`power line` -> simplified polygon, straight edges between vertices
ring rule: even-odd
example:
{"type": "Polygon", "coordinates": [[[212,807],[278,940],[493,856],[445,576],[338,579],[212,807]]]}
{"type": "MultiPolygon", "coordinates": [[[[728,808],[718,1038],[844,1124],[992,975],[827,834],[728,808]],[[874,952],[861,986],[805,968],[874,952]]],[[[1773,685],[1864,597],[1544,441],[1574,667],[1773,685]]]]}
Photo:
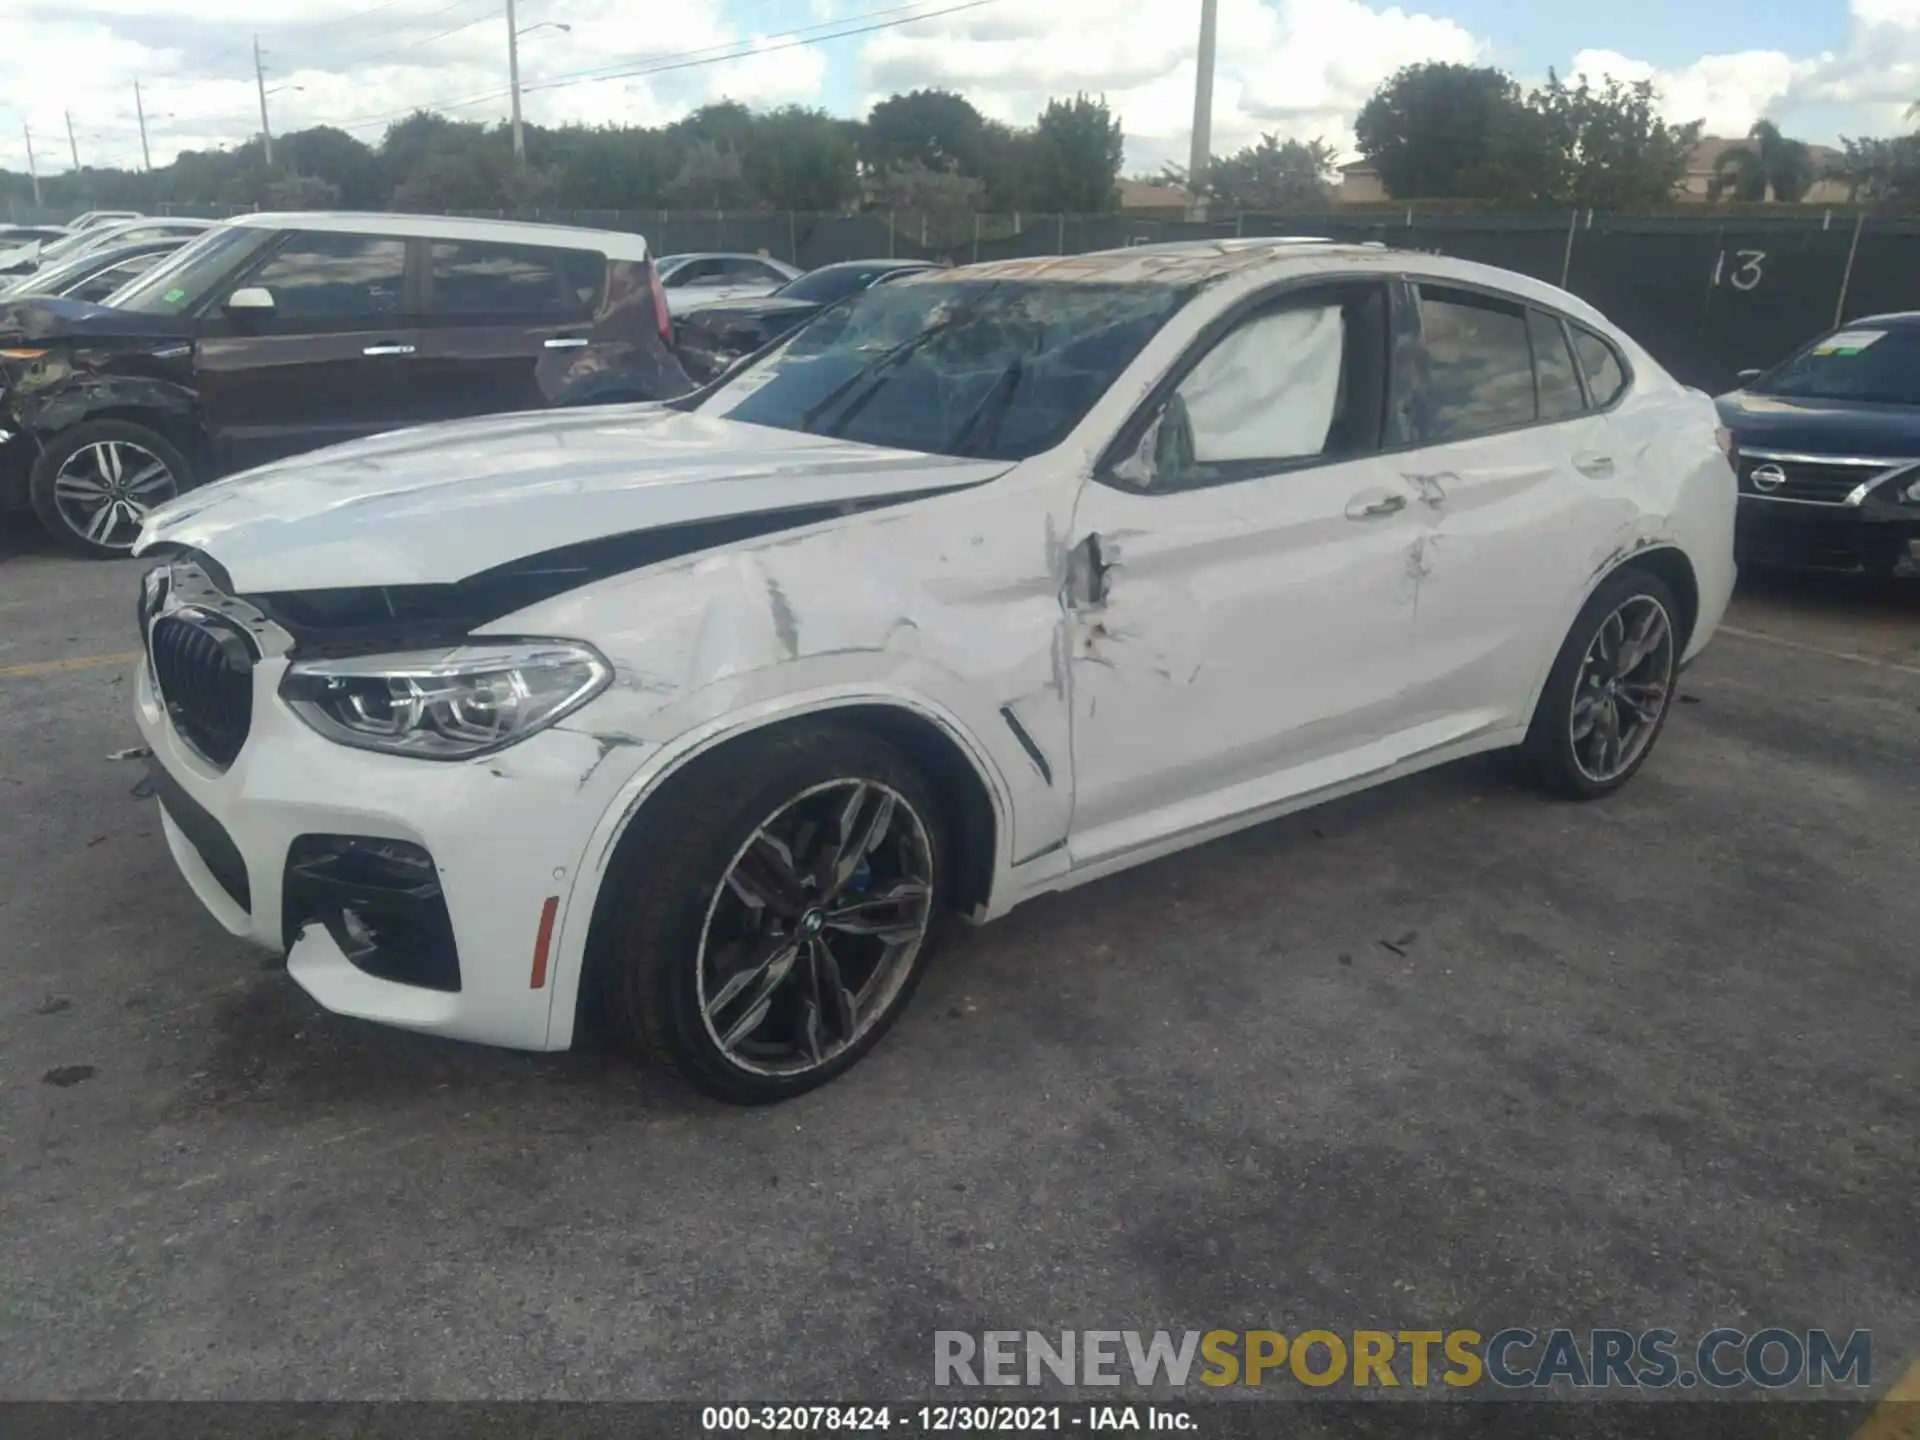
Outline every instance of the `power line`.
{"type": "MultiPolygon", "coordinates": [[[[785,43],[769,44],[750,40],[651,57],[649,62],[633,68],[603,73],[604,65],[523,85],[523,92],[557,89],[608,80],[632,78],[748,58],[905,25],[992,4],[997,0],[966,0],[956,4],[850,27],[847,20],[819,22],[771,37],[785,43]],[[838,26],[831,34],[808,36],[804,32],[838,26]]],[[[465,108],[510,96],[508,87],[460,96],[425,100],[358,120],[352,118],[331,123],[344,130],[372,129],[423,110],[436,111],[465,108]]],[[[864,19],[913,8],[908,5],[895,5],[849,19],[864,19]]]]}

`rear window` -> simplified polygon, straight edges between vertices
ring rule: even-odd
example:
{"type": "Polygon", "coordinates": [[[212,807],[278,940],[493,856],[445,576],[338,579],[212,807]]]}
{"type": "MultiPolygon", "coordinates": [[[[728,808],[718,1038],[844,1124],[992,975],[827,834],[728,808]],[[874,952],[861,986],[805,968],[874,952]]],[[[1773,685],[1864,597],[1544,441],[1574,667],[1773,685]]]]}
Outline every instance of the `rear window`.
{"type": "Polygon", "coordinates": [[[1829,399],[1905,405],[1920,405],[1920,327],[1907,324],[1887,325],[1864,321],[1823,336],[1749,387],[1752,392],[1792,398],[1829,399]]]}
{"type": "Polygon", "coordinates": [[[435,241],[430,247],[431,295],[429,306],[431,313],[457,315],[557,316],[587,313],[596,308],[606,267],[605,256],[595,252],[480,242],[435,241]]]}

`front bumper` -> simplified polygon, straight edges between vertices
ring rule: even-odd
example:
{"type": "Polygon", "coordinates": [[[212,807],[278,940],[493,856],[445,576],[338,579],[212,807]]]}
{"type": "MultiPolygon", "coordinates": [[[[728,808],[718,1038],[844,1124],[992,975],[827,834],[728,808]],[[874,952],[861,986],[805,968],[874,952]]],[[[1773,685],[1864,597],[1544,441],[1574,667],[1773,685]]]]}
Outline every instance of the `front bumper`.
{"type": "MultiPolygon", "coordinates": [[[[253,671],[253,721],[233,766],[219,772],[185,742],[166,715],[143,659],[136,674],[136,718],[152,757],[166,840],[178,867],[207,910],[231,933],[286,956],[291,978],[330,1011],[448,1037],[531,1050],[564,1048],[572,1038],[572,1006],[556,1014],[555,996],[573,994],[556,969],[577,879],[593,877],[588,848],[597,824],[652,748],[612,742],[582,730],[555,727],[494,755],[462,763],[419,761],[342,747],[313,733],[277,699],[284,661],[264,660],[253,671]],[[431,857],[427,888],[436,891],[450,929],[455,969],[375,963],[337,923],[307,919],[315,837],[349,837],[431,857]]],[[[591,705],[569,719],[579,727],[591,705]]]]}
{"type": "Polygon", "coordinates": [[[1860,573],[1882,578],[1900,574],[1920,574],[1920,505],[1869,498],[1859,505],[1823,505],[1776,501],[1741,495],[1736,521],[1736,557],[1741,564],[1860,573]]]}

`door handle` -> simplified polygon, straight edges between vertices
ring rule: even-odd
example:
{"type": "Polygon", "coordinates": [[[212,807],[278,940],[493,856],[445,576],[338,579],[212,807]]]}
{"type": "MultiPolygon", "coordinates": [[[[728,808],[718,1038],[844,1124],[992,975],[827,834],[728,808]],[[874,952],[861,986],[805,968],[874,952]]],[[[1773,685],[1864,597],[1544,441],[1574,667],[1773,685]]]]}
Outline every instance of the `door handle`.
{"type": "Polygon", "coordinates": [[[415,354],[416,347],[410,344],[388,343],[380,343],[364,347],[362,353],[371,357],[415,354]]]}
{"type": "Polygon", "coordinates": [[[1382,517],[1393,514],[1405,509],[1408,503],[1405,495],[1390,492],[1371,497],[1364,495],[1356,496],[1349,502],[1345,510],[1347,518],[1357,520],[1382,517]]]}
{"type": "Polygon", "coordinates": [[[1585,475],[1592,478],[1606,478],[1614,475],[1615,465],[1611,456],[1590,452],[1584,452],[1575,456],[1574,461],[1575,468],[1585,475]]]}
{"type": "Polygon", "coordinates": [[[564,337],[548,338],[543,343],[546,349],[568,349],[585,347],[591,342],[585,337],[564,337]]]}

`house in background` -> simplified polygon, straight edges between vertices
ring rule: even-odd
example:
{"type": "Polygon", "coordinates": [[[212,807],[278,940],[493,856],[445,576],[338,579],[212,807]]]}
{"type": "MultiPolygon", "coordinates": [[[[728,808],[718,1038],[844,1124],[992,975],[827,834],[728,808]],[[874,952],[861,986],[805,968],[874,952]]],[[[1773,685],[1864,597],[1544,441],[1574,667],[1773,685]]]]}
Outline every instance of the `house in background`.
{"type": "Polygon", "coordinates": [[[1143,218],[1181,219],[1186,216],[1192,203],[1190,193],[1182,187],[1134,179],[1122,179],[1117,182],[1119,209],[1125,213],[1143,218]]]}
{"type": "Polygon", "coordinates": [[[1338,184],[1335,196],[1336,203],[1354,204],[1383,202],[1390,199],[1377,171],[1371,162],[1361,159],[1340,167],[1338,184]]]}

